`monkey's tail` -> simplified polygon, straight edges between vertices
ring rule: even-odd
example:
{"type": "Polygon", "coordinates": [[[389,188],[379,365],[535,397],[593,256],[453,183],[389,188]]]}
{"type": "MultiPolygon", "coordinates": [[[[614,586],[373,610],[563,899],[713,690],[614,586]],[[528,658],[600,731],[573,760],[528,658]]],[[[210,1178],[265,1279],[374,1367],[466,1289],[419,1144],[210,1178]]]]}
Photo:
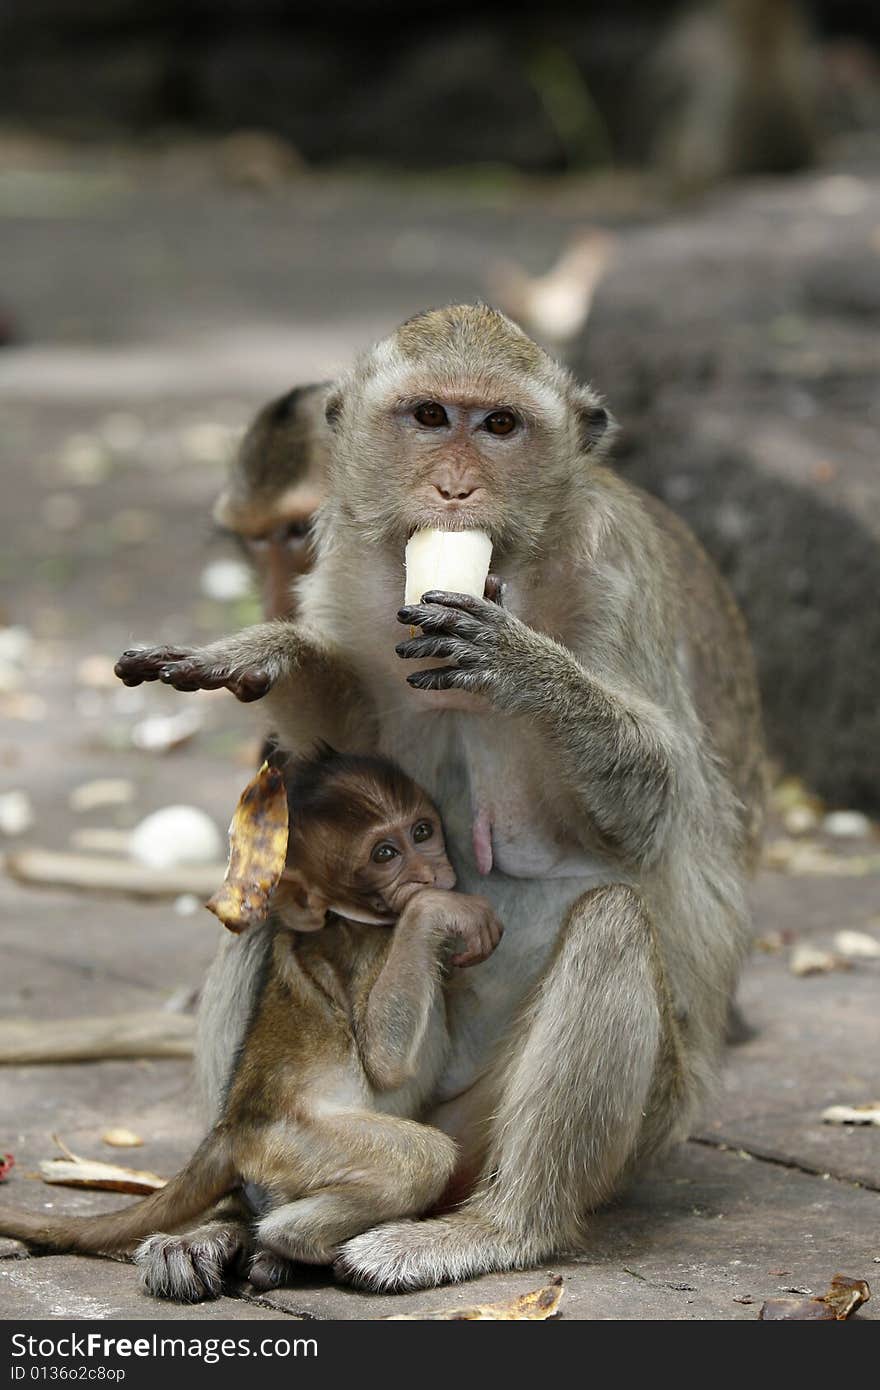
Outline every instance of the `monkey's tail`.
{"type": "Polygon", "coordinates": [[[231,1190],[238,1178],[228,1138],[221,1130],[213,1130],[202,1143],[187,1165],[160,1190],[123,1209],[96,1216],[61,1218],[49,1218],[0,1206],[0,1235],[19,1239],[30,1246],[57,1252],[117,1256],[128,1253],[142,1238],[161,1231],[171,1231],[198,1217],[231,1190]]]}

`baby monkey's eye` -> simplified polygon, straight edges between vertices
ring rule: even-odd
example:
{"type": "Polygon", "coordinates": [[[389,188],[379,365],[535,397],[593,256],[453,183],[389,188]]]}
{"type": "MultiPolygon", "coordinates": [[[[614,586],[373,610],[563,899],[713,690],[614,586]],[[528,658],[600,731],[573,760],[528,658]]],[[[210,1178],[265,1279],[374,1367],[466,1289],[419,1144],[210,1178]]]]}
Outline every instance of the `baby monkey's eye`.
{"type": "Polygon", "coordinates": [[[437,402],[424,402],[417,406],[413,413],[415,419],[424,426],[430,428],[438,428],[448,425],[448,417],[444,408],[437,402]]]}
{"type": "Polygon", "coordinates": [[[432,837],[434,832],[432,822],[424,820],[415,824],[412,831],[412,838],[415,843],[421,843],[426,841],[432,837]]]}
{"type": "Polygon", "coordinates": [[[374,848],[371,855],[371,861],[378,864],[387,862],[398,856],[398,851],[391,843],[382,843],[374,848]]]}
{"type": "Polygon", "coordinates": [[[497,435],[508,435],[516,429],[518,422],[512,411],[505,409],[492,412],[484,421],[484,428],[490,433],[497,435]]]}

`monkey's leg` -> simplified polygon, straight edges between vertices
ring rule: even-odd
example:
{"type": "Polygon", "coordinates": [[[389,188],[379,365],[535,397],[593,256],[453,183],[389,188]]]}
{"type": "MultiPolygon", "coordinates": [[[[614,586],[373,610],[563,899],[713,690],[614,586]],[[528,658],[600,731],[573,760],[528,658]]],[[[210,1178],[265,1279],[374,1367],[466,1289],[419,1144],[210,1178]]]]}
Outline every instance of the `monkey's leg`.
{"type": "Polygon", "coordinates": [[[503,1067],[486,1168],[475,1195],[449,1216],[386,1225],[368,1231],[345,1244],[335,1265],[340,1279],[374,1290],[417,1288],[470,1277],[487,1271],[528,1266],[582,1242],[585,1214],[610,1198],[638,1158],[677,1136],[685,1122],[684,1085],[675,1028],[656,951],[653,926],[636,892],[622,885],[598,888],[574,903],[554,957],[526,1010],[503,1067]]]}
{"type": "Polygon", "coordinates": [[[141,1287],[148,1293],[156,1297],[187,1303],[218,1297],[222,1290],[225,1274],[249,1253],[252,1243],[245,1205],[236,1197],[230,1197],[217,1207],[211,1219],[188,1231],[173,1235],[158,1233],[143,1241],[135,1253],[135,1264],[139,1267],[141,1287]]]}
{"type": "Polygon", "coordinates": [[[332,1263],[341,1243],[381,1221],[423,1213],[440,1197],[453,1171],[457,1153],[455,1142],[438,1130],[416,1122],[371,1112],[348,1113],[331,1122],[323,1121],[313,1132],[309,1164],[318,1179],[310,1192],[271,1211],[257,1223],[255,1271],[260,1269],[265,1250],[283,1259],[319,1265],[332,1263]],[[319,1187],[320,1175],[333,1171],[337,1181],[319,1187]]]}

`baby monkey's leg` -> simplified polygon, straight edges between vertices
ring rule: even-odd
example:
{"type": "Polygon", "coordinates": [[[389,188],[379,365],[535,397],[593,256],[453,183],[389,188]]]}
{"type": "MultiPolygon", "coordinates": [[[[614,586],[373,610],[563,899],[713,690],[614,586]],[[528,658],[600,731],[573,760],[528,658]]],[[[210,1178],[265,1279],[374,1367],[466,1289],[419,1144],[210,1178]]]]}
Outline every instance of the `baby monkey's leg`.
{"type": "Polygon", "coordinates": [[[306,1194],[275,1208],[257,1223],[254,1271],[260,1278],[267,1253],[280,1258],[309,1264],[331,1264],[342,1242],[382,1221],[421,1214],[436,1202],[445,1188],[455,1165],[457,1150],[454,1141],[440,1131],[413,1121],[371,1112],[340,1112],[336,1118],[322,1120],[313,1130],[308,1164],[315,1181],[306,1194]],[[328,1172],[334,1174],[334,1182],[321,1184],[328,1172]]]}

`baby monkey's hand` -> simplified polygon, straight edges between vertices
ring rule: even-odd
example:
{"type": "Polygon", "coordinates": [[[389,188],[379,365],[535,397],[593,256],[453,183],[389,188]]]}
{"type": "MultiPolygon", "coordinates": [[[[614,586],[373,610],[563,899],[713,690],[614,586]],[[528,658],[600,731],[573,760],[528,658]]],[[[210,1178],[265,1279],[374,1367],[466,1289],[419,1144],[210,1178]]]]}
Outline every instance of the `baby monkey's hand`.
{"type": "Polygon", "coordinates": [[[414,896],[408,910],[419,917],[438,937],[447,942],[457,940],[462,943],[462,948],[449,957],[449,964],[461,967],[469,967],[485,960],[495,951],[503,933],[503,927],[489,901],[481,896],[464,894],[449,890],[425,889],[414,896]]]}

